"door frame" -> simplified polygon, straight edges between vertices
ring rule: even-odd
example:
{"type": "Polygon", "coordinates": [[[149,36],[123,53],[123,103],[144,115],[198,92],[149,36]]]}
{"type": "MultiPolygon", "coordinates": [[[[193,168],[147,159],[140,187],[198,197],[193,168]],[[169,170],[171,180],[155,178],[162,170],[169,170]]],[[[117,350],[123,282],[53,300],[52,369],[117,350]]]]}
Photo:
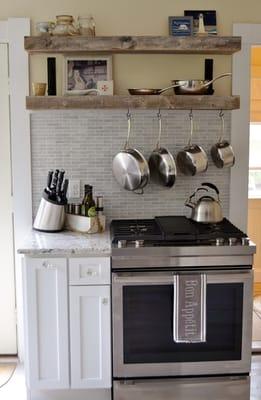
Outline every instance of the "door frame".
{"type": "Polygon", "coordinates": [[[10,113],[11,156],[12,182],[11,192],[12,196],[13,231],[14,243],[15,277],[16,303],[17,317],[17,332],[18,354],[19,358],[23,360],[24,349],[23,342],[23,310],[21,269],[22,258],[17,253],[17,249],[22,245],[25,236],[31,228],[32,224],[32,205],[31,182],[31,166],[30,143],[30,121],[29,114],[26,110],[25,99],[29,92],[29,76],[28,55],[24,49],[24,36],[30,35],[30,18],[10,18],[5,21],[0,21],[0,42],[8,44],[9,56],[9,91],[10,113]]]}
{"type": "Polygon", "coordinates": [[[236,165],[231,169],[230,188],[230,207],[229,214],[230,220],[247,233],[248,207],[248,184],[249,162],[249,134],[250,112],[250,87],[251,47],[255,45],[261,45],[261,24],[238,24],[233,24],[233,35],[242,37],[242,50],[233,56],[232,77],[232,85],[234,93],[240,96],[240,109],[232,112],[231,129],[231,142],[236,154],[236,165]]]}

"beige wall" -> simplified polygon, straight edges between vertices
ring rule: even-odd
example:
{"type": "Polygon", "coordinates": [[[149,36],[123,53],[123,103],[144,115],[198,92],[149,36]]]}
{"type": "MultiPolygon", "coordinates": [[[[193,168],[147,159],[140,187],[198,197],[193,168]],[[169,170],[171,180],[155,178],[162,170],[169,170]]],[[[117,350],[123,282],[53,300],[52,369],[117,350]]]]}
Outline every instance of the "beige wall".
{"type": "MultiPolygon", "coordinates": [[[[261,23],[261,0],[250,0],[242,3],[237,0],[223,1],[214,1],[198,0],[196,6],[194,1],[190,0],[177,1],[169,0],[108,0],[88,0],[69,0],[46,0],[42,1],[22,0],[14,0],[7,2],[2,2],[0,12],[0,19],[5,19],[9,17],[31,17],[33,30],[36,21],[45,20],[54,20],[55,15],[63,13],[71,14],[75,16],[93,13],[97,27],[97,35],[168,35],[168,15],[183,15],[184,9],[215,9],[217,13],[218,27],[219,34],[228,35],[232,34],[232,24],[238,22],[250,22],[261,23]]],[[[128,87],[163,87],[169,85],[171,79],[204,78],[204,56],[198,56],[142,55],[132,56],[114,56],[113,67],[116,93],[125,93],[128,87]]],[[[42,57],[34,56],[31,68],[31,79],[35,81],[46,80],[46,64],[42,57]]],[[[231,57],[227,56],[215,57],[214,74],[231,71],[231,57]]],[[[229,78],[215,84],[216,94],[230,94],[231,88],[229,78]]],[[[62,58],[58,67],[59,75],[59,93],[61,93],[62,75],[62,58]]]]}

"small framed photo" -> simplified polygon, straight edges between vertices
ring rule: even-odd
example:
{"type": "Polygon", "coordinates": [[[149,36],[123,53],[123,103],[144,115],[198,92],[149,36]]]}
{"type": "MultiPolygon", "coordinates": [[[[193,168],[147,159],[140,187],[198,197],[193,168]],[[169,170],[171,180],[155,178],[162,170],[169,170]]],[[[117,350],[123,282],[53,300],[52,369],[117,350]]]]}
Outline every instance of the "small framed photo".
{"type": "Polygon", "coordinates": [[[214,10],[185,10],[184,13],[185,16],[189,16],[193,17],[193,30],[194,34],[198,34],[199,22],[199,15],[202,14],[203,16],[205,31],[206,31],[208,35],[217,35],[216,11],[214,10]]]}
{"type": "Polygon", "coordinates": [[[98,81],[108,81],[112,80],[112,56],[87,56],[83,57],[64,57],[64,93],[68,95],[76,95],[95,94],[99,94],[97,86],[98,81]]]}
{"type": "Polygon", "coordinates": [[[169,35],[174,36],[189,36],[193,35],[193,17],[191,16],[170,16],[169,19],[169,35]]]}

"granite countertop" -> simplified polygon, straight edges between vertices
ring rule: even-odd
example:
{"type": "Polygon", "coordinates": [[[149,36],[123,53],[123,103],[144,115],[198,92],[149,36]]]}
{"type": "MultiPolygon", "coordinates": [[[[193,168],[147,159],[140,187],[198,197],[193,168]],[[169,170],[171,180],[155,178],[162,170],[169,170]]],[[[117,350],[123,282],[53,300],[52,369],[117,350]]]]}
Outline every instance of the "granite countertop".
{"type": "Polygon", "coordinates": [[[103,255],[110,255],[111,253],[110,234],[108,230],[100,234],[82,234],[69,231],[65,231],[58,233],[46,233],[34,231],[32,230],[25,238],[23,246],[18,251],[19,254],[23,254],[31,256],[43,255],[60,256],[68,256],[77,255],[82,256],[103,255]]]}

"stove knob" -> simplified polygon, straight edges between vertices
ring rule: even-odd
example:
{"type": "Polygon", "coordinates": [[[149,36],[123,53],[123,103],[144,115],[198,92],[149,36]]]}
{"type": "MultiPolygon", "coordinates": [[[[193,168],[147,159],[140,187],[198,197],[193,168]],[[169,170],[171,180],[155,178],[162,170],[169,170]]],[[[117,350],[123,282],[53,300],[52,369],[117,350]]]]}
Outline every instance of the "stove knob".
{"type": "Polygon", "coordinates": [[[216,238],[216,246],[223,246],[225,242],[224,238],[216,238]]]}
{"type": "Polygon", "coordinates": [[[125,240],[118,240],[118,241],[117,245],[118,243],[118,248],[128,247],[127,246],[127,241],[125,240]]]}
{"type": "Polygon", "coordinates": [[[237,238],[231,237],[227,240],[229,241],[229,246],[233,246],[237,244],[237,238]]]}
{"type": "Polygon", "coordinates": [[[136,240],[135,243],[135,247],[137,248],[145,246],[144,245],[144,240],[136,240]]]}
{"type": "Polygon", "coordinates": [[[241,244],[244,246],[248,246],[250,242],[250,239],[248,237],[245,237],[241,238],[241,244]]]}

